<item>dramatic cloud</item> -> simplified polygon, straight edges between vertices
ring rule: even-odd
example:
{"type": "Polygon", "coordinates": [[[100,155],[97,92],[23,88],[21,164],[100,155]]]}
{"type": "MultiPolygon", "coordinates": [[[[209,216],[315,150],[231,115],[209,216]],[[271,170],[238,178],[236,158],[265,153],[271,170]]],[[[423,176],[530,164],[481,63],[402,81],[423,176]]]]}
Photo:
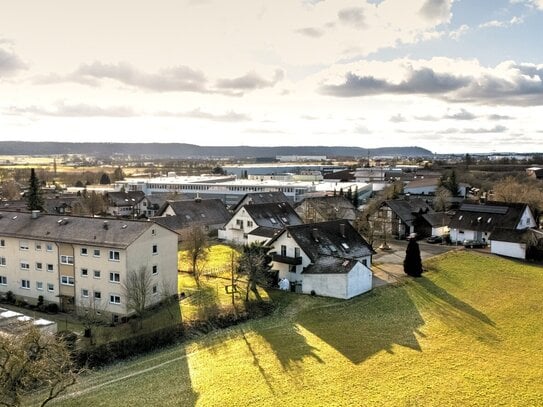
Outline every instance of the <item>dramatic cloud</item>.
{"type": "Polygon", "coordinates": [[[232,79],[221,79],[217,81],[216,86],[212,86],[202,71],[185,66],[176,66],[159,70],[157,73],[145,73],[127,63],[107,64],[98,61],[90,64],[83,64],[74,72],[65,76],[53,74],[46,76],[39,77],[34,81],[39,84],[49,84],[63,82],[73,82],[93,86],[98,86],[105,80],[111,80],[119,82],[125,85],[148,91],[161,92],[192,92],[208,94],[218,93],[230,96],[241,96],[247,91],[273,86],[285,76],[282,70],[276,70],[272,79],[264,79],[254,72],[232,79]]]}
{"type": "Polygon", "coordinates": [[[14,74],[17,71],[22,70],[27,68],[27,66],[13,51],[6,48],[0,46],[0,77],[14,74]]]}
{"type": "Polygon", "coordinates": [[[391,66],[398,72],[403,72],[403,79],[397,82],[373,73],[359,74],[350,69],[345,73],[341,81],[323,80],[319,88],[320,93],[340,97],[360,97],[383,94],[412,94],[425,95],[453,102],[468,102],[499,105],[518,105],[522,106],[537,105],[543,105],[543,65],[525,64],[519,64],[510,61],[500,64],[494,68],[484,68],[473,63],[469,63],[471,72],[466,72],[463,68],[466,62],[453,60],[441,59],[438,64],[433,61],[416,61],[410,62],[400,61],[401,67],[397,62],[392,62],[391,66]],[[439,69],[429,65],[439,65],[439,69]],[[449,66],[442,68],[446,62],[449,66]]]}
{"type": "Polygon", "coordinates": [[[365,26],[364,12],[362,8],[354,7],[350,7],[352,8],[347,8],[339,10],[338,15],[339,20],[343,23],[352,27],[358,29],[364,28],[365,26]]]}
{"type": "Polygon", "coordinates": [[[272,87],[284,78],[284,72],[281,70],[276,70],[272,79],[264,79],[254,72],[247,73],[246,75],[232,79],[221,79],[217,81],[216,86],[219,89],[223,89],[235,91],[241,91],[254,90],[263,88],[272,87]]]}
{"type": "Polygon", "coordinates": [[[451,6],[452,0],[426,0],[421,9],[420,10],[421,15],[430,20],[448,20],[450,16],[451,6]]]}

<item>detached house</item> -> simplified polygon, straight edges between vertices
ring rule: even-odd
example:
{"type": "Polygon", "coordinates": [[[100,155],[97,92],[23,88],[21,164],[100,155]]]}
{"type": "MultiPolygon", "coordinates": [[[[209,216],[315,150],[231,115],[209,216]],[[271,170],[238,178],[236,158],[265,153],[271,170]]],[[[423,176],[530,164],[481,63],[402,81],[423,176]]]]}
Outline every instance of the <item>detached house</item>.
{"type": "Polygon", "coordinates": [[[299,225],[295,226],[288,226],[271,240],[268,245],[272,247],[272,270],[276,271],[280,280],[287,279],[297,291],[309,294],[314,293],[318,295],[348,299],[372,289],[372,282],[371,260],[373,252],[372,248],[347,221],[331,221],[327,222],[299,225]]]}
{"type": "Polygon", "coordinates": [[[219,229],[219,238],[242,244],[246,244],[255,241],[266,242],[286,226],[299,225],[303,223],[301,219],[291,206],[284,201],[279,203],[250,204],[242,206],[225,225],[223,229],[219,229]]]}
{"type": "Polygon", "coordinates": [[[248,193],[243,196],[236,205],[233,205],[230,209],[233,213],[237,212],[242,206],[247,205],[254,204],[271,203],[275,203],[290,202],[286,195],[282,192],[278,191],[272,191],[270,192],[262,192],[248,193]]]}
{"type": "Polygon", "coordinates": [[[118,217],[129,217],[134,219],[142,215],[146,214],[146,208],[143,204],[145,198],[144,192],[140,191],[131,191],[127,192],[109,192],[106,194],[107,208],[106,212],[110,215],[118,217]]]}
{"type": "Polygon", "coordinates": [[[46,303],[57,303],[64,311],[92,307],[112,316],[113,321],[130,314],[123,289],[128,273],[145,268],[150,277],[149,298],[149,307],[159,302],[166,289],[174,295],[177,291],[177,233],[149,221],[108,220],[86,217],[64,217],[42,214],[35,211],[31,213],[0,213],[0,296],[10,291],[18,298],[35,304],[41,295],[46,303]]]}
{"type": "Polygon", "coordinates": [[[346,198],[342,196],[324,196],[320,197],[314,197],[306,198],[296,206],[295,210],[305,223],[312,223],[329,221],[334,220],[345,220],[352,222],[356,219],[357,211],[353,204],[346,198]]]}
{"type": "Polygon", "coordinates": [[[370,220],[377,232],[382,233],[385,231],[390,236],[403,240],[415,232],[419,237],[429,236],[432,232],[432,227],[423,219],[423,215],[434,212],[426,201],[420,198],[411,198],[409,199],[402,199],[385,201],[377,212],[370,220]]]}

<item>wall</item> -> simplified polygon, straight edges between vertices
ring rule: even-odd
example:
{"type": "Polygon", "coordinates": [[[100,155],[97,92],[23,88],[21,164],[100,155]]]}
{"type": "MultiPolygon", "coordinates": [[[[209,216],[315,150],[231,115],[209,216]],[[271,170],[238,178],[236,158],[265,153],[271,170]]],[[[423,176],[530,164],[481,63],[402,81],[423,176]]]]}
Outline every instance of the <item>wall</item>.
{"type": "Polygon", "coordinates": [[[525,260],[526,256],[526,244],[520,243],[505,242],[495,241],[490,241],[491,253],[525,260]]]}
{"type": "MultiPolygon", "coordinates": [[[[290,267],[291,265],[274,261],[272,264],[272,270],[279,270],[279,279],[287,278],[290,282],[302,281],[303,277],[301,273],[304,268],[308,266],[311,262],[310,258],[300,248],[300,257],[302,257],[302,264],[297,266],[296,267],[296,273],[290,272],[290,267]]],[[[284,232],[278,239],[273,242],[273,246],[271,252],[281,253],[281,245],[286,245],[287,249],[286,255],[290,257],[295,257],[295,248],[299,248],[299,246],[293,238],[289,236],[288,232],[284,232]]]]}
{"type": "Polygon", "coordinates": [[[304,274],[303,277],[302,292],[309,295],[313,290],[318,295],[344,299],[348,298],[348,273],[343,273],[341,274],[304,274]]]}
{"type": "Polygon", "coordinates": [[[371,270],[360,263],[357,263],[353,269],[347,274],[348,281],[347,294],[347,298],[351,298],[355,296],[359,295],[372,289],[372,274],[371,270]]]}

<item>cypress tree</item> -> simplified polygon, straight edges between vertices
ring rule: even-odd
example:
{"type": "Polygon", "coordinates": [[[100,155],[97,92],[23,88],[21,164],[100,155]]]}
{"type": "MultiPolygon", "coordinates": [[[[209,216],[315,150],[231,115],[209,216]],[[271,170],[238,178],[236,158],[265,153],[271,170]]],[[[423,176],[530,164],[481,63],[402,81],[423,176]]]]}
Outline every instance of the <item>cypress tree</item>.
{"type": "Polygon", "coordinates": [[[410,238],[408,244],[406,251],[406,255],[403,263],[404,271],[407,274],[414,277],[420,277],[422,273],[422,264],[419,246],[415,239],[416,238],[410,238]]]}
{"type": "Polygon", "coordinates": [[[27,208],[30,210],[43,210],[43,202],[44,204],[43,198],[41,194],[40,182],[37,176],[36,176],[34,168],[31,168],[31,172],[29,182],[29,189],[27,195],[27,208]]]}

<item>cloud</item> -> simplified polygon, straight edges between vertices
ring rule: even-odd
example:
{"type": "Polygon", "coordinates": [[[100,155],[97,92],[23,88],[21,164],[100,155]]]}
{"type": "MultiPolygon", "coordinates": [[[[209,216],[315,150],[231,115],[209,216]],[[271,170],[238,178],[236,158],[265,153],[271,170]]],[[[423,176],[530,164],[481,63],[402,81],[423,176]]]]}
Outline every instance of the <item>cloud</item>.
{"type": "Polygon", "coordinates": [[[421,121],[426,121],[430,122],[437,121],[441,120],[441,118],[434,116],[428,115],[424,115],[426,116],[415,116],[415,119],[421,121]]]}
{"type": "Polygon", "coordinates": [[[338,17],[341,23],[352,27],[358,29],[365,28],[365,23],[364,12],[362,8],[356,7],[352,7],[348,8],[345,8],[338,11],[338,17]]]}
{"type": "Polygon", "coordinates": [[[513,16],[509,21],[491,20],[486,22],[479,25],[479,28],[504,28],[509,27],[515,25],[522,24],[524,21],[523,17],[521,17],[513,16]]]}
{"type": "Polygon", "coordinates": [[[48,109],[32,105],[33,106],[19,107],[9,107],[6,113],[15,115],[26,114],[41,116],[66,117],[130,117],[137,116],[137,113],[131,108],[123,106],[118,106],[102,107],[94,105],[82,104],[76,104],[70,105],[59,101],[54,109],[48,109]]]}
{"type": "Polygon", "coordinates": [[[426,0],[420,10],[420,14],[424,17],[429,20],[447,20],[450,18],[451,10],[451,0],[426,0]]]}
{"type": "Polygon", "coordinates": [[[368,127],[361,125],[359,125],[355,127],[354,132],[358,134],[370,134],[372,133],[370,129],[368,127]]]}
{"type": "Polygon", "coordinates": [[[514,119],[514,117],[506,115],[492,114],[491,114],[486,117],[490,120],[496,121],[503,120],[509,120],[514,119]]]}
{"type": "Polygon", "coordinates": [[[73,72],[67,75],[52,74],[35,78],[34,82],[38,84],[49,84],[63,82],[73,82],[91,86],[100,86],[104,81],[111,80],[119,82],[125,85],[147,91],[160,92],[192,92],[208,94],[217,93],[230,96],[241,96],[247,91],[273,86],[284,77],[283,70],[276,70],[272,79],[264,79],[254,72],[250,72],[243,76],[232,79],[219,79],[214,87],[203,72],[183,65],[176,66],[162,69],[155,73],[146,73],[125,62],[114,64],[108,64],[97,61],[89,64],[82,64],[73,72]]]}
{"type": "Polygon", "coordinates": [[[243,91],[254,90],[263,88],[272,87],[284,78],[284,72],[278,68],[271,79],[264,79],[254,72],[250,72],[240,77],[232,79],[219,79],[216,84],[217,89],[225,89],[235,91],[243,91]]]}
{"type": "Polygon", "coordinates": [[[491,128],[470,128],[462,129],[461,132],[467,134],[476,134],[497,133],[503,133],[507,131],[508,129],[507,127],[499,125],[497,125],[491,128]]]}
{"type": "MultiPolygon", "coordinates": [[[[22,61],[22,59],[11,50],[4,47],[0,47],[0,76],[6,76],[11,75],[17,72],[17,71],[27,69],[27,65],[22,61]]],[[[3,40],[2,44],[3,43],[9,44],[8,40],[3,40]]]]}
{"type": "Polygon", "coordinates": [[[449,37],[454,40],[458,40],[469,31],[469,26],[464,24],[465,25],[462,25],[457,29],[449,32],[449,37]]]}
{"type": "Polygon", "coordinates": [[[444,117],[445,119],[462,120],[473,120],[477,118],[478,117],[474,114],[464,109],[462,109],[458,112],[450,114],[446,114],[444,117]]]}
{"type": "Polygon", "coordinates": [[[406,119],[402,114],[398,114],[390,117],[389,121],[395,123],[405,122],[406,120],[406,119]]]}
{"type": "Polygon", "coordinates": [[[231,111],[221,114],[216,114],[203,111],[198,108],[191,111],[185,112],[159,112],[154,114],[155,116],[170,117],[178,117],[198,119],[208,120],[218,122],[224,122],[228,123],[248,121],[252,119],[247,115],[238,113],[231,111]]]}
{"type": "Polygon", "coordinates": [[[295,30],[295,32],[311,38],[317,38],[322,37],[325,33],[326,32],[322,29],[313,27],[307,27],[295,30]]]}
{"type": "Polygon", "coordinates": [[[339,97],[361,97],[386,94],[399,95],[423,95],[451,102],[466,102],[496,105],[517,105],[522,106],[543,105],[543,65],[539,65],[506,61],[493,68],[482,67],[476,62],[441,58],[428,61],[409,61],[403,60],[372,64],[368,62],[363,65],[349,64],[342,78],[336,80],[338,72],[334,72],[334,77],[329,73],[322,74],[318,89],[319,93],[339,97]],[[394,72],[395,79],[383,72],[394,72]],[[357,73],[360,69],[364,73],[357,73]]]}

